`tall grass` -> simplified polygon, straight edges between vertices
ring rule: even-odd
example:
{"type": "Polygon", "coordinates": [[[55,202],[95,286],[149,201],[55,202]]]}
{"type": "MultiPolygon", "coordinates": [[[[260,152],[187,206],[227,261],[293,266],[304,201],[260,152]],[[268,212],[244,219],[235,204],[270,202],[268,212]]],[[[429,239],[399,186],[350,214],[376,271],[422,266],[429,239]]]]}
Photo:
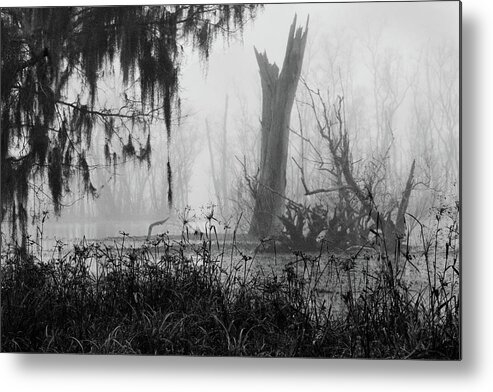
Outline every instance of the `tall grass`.
{"type": "Polygon", "coordinates": [[[319,253],[293,252],[290,260],[277,269],[262,266],[237,243],[235,230],[229,240],[219,239],[210,221],[199,241],[193,241],[185,230],[179,241],[162,234],[141,246],[134,246],[127,234],[122,233],[122,240],[111,245],[83,241],[69,249],[66,244],[57,243],[49,257],[41,258],[32,246],[25,249],[11,245],[2,252],[2,352],[32,352],[190,355],[360,358],[413,358],[460,359],[460,318],[457,220],[450,209],[438,210],[433,228],[419,222],[421,246],[405,254],[405,261],[397,273],[390,273],[379,253],[363,248],[334,255],[322,245],[319,253]],[[418,259],[426,277],[420,285],[409,278],[418,268],[418,259]]]}

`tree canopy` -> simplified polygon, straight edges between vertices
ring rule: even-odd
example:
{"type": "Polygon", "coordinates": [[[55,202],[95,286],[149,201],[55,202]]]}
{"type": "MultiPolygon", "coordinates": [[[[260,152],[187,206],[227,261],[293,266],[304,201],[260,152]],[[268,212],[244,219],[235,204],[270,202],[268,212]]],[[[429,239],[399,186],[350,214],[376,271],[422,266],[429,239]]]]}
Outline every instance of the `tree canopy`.
{"type": "MultiPolygon", "coordinates": [[[[26,228],[27,215],[26,208],[30,181],[37,179],[47,183],[55,212],[59,213],[64,192],[69,192],[69,179],[78,175],[87,194],[95,194],[96,190],[92,183],[87,158],[93,129],[98,125],[105,129],[104,153],[107,163],[116,162],[120,155],[148,161],[151,151],[149,134],[144,135],[145,143],[139,143],[133,134],[134,126],[159,117],[164,119],[168,139],[171,135],[172,111],[180,108],[178,92],[180,69],[185,44],[191,44],[206,61],[214,39],[219,35],[226,36],[240,30],[246,21],[255,17],[258,5],[185,5],[163,6],[24,8],[1,8],[1,98],[2,102],[1,147],[1,179],[2,221],[9,215],[15,232],[17,221],[23,233],[26,228]],[[98,84],[108,71],[121,73],[124,86],[132,87],[140,97],[132,99],[125,94],[119,109],[110,108],[98,102],[98,84]],[[116,138],[121,147],[117,154],[111,143],[116,138]]],[[[167,176],[170,183],[172,173],[168,158],[167,176]]],[[[171,203],[171,190],[167,196],[171,203]]]]}

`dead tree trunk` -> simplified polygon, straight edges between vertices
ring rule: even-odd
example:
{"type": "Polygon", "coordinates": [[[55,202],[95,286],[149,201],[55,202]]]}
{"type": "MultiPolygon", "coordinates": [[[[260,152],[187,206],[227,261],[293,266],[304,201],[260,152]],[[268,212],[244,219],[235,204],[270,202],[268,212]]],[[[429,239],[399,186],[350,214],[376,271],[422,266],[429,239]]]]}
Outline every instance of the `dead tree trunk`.
{"type": "Polygon", "coordinates": [[[226,95],[224,115],[223,122],[221,154],[221,188],[222,202],[221,211],[224,217],[229,211],[229,204],[228,200],[229,196],[228,187],[228,174],[227,165],[229,161],[228,157],[227,138],[227,130],[228,108],[228,96],[226,95]]]}
{"type": "Polygon", "coordinates": [[[206,131],[208,146],[209,154],[211,169],[211,174],[218,204],[221,210],[222,208],[222,201],[223,203],[222,196],[220,190],[220,180],[217,175],[215,164],[214,153],[211,140],[211,133],[208,121],[206,120],[206,131]]]}
{"type": "Polygon", "coordinates": [[[149,225],[148,229],[148,233],[146,239],[148,241],[150,240],[152,233],[152,231],[153,227],[166,223],[169,219],[169,217],[168,217],[163,220],[154,222],[149,225]]]}
{"type": "Polygon", "coordinates": [[[228,173],[227,166],[229,162],[228,156],[227,139],[227,127],[228,105],[228,96],[226,95],[221,141],[216,144],[216,149],[213,148],[212,140],[214,136],[211,136],[211,132],[208,121],[206,119],[206,132],[211,169],[211,175],[219,210],[223,217],[229,213],[229,205],[228,200],[229,196],[228,179],[228,173]],[[219,168],[217,167],[215,162],[217,162],[219,168]]]}
{"type": "Polygon", "coordinates": [[[255,197],[255,205],[249,234],[258,238],[264,238],[270,236],[275,236],[282,231],[282,224],[279,218],[283,214],[286,183],[286,172],[289,137],[289,127],[291,112],[301,71],[306,43],[308,20],[304,33],[301,27],[295,30],[296,24],[296,16],[290,29],[286,51],[282,69],[280,73],[277,65],[269,63],[266,53],[262,54],[255,50],[261,81],[262,99],[261,142],[260,169],[255,197]]]}

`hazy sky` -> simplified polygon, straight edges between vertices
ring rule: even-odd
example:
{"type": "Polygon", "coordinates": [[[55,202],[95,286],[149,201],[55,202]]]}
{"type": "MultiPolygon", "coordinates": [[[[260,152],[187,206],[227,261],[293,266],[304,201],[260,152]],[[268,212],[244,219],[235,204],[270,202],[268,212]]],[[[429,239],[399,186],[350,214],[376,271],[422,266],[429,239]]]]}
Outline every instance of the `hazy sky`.
{"type": "Polygon", "coordinates": [[[306,57],[315,56],[314,52],[328,38],[343,31],[359,40],[382,28],[381,44],[398,50],[404,54],[417,55],[419,50],[424,44],[448,40],[458,43],[459,35],[459,13],[458,2],[416,2],[414,3],[333,3],[305,4],[267,4],[252,24],[248,24],[243,33],[243,43],[234,38],[227,44],[219,40],[215,43],[208,63],[206,76],[197,56],[188,60],[182,72],[183,98],[188,97],[194,104],[208,108],[213,100],[222,108],[225,93],[239,88],[244,91],[252,89],[252,79],[258,79],[258,70],[253,49],[254,45],[259,51],[266,51],[270,60],[280,65],[284,56],[289,28],[295,15],[298,17],[298,25],[304,26],[309,15],[309,31],[306,57]]]}

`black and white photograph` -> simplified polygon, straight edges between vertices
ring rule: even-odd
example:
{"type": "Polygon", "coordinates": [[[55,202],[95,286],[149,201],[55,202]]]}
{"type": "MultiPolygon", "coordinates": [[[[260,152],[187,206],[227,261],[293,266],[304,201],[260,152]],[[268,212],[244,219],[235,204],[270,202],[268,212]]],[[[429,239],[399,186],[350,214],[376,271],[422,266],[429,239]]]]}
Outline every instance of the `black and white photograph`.
{"type": "Polygon", "coordinates": [[[458,361],[462,358],[461,145],[461,3],[457,1],[393,2],[116,5],[9,6],[1,8],[1,353],[96,354],[146,356],[421,360],[458,361]]]}

